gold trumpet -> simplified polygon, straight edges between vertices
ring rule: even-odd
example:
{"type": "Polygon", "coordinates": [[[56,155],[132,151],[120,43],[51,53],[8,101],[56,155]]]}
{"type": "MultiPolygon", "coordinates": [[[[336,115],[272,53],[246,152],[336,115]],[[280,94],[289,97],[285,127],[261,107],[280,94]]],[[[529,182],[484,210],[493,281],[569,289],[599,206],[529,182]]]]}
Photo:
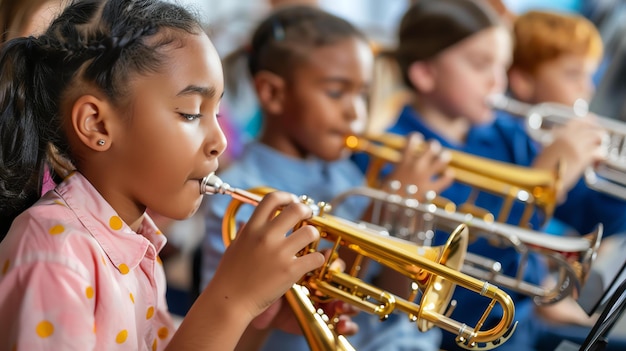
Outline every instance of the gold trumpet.
{"type": "MultiPolygon", "coordinates": [[[[466,203],[461,206],[460,212],[471,213],[490,221],[494,219],[493,215],[473,204],[478,192],[485,191],[503,197],[504,203],[496,220],[500,222],[506,222],[514,202],[519,201],[525,204],[524,210],[519,225],[523,227],[527,227],[535,209],[540,209],[546,219],[551,217],[557,202],[557,195],[561,185],[561,166],[552,171],[542,170],[537,170],[488,159],[454,150],[449,150],[451,155],[449,165],[454,171],[455,178],[458,182],[466,184],[472,187],[472,193],[466,203]]],[[[389,133],[384,134],[360,136],[352,135],[346,138],[345,143],[348,148],[354,151],[365,152],[371,156],[371,161],[366,173],[367,184],[375,189],[379,187],[380,172],[387,163],[400,163],[402,155],[400,151],[405,147],[406,137],[389,133]]],[[[446,199],[436,198],[432,201],[438,206],[451,211],[455,210],[455,205],[446,199]]],[[[424,149],[425,144],[419,146],[424,149]]]]}
{"type": "MultiPolygon", "coordinates": [[[[301,285],[316,292],[312,297],[319,299],[338,299],[358,307],[364,311],[378,315],[383,320],[391,313],[397,310],[407,313],[410,319],[416,322],[419,329],[423,331],[436,326],[456,334],[456,342],[462,348],[486,350],[494,348],[507,340],[515,329],[514,319],[514,305],[510,296],[495,286],[459,272],[467,247],[467,229],[465,225],[458,226],[450,236],[447,243],[440,247],[420,247],[407,241],[386,237],[375,231],[365,229],[352,222],[327,214],[329,206],[323,203],[315,204],[309,199],[303,196],[302,201],[314,210],[314,216],[298,225],[313,225],[319,230],[321,237],[333,244],[332,253],[322,267],[305,275],[286,295],[294,308],[300,324],[313,350],[348,350],[352,347],[344,345],[333,326],[311,312],[302,312],[302,304],[307,305],[311,302],[302,301],[301,285]],[[363,257],[367,257],[401,273],[415,282],[420,289],[415,288],[407,300],[363,282],[355,276],[363,257]],[[456,284],[492,300],[475,327],[471,327],[444,315],[456,284]],[[339,247],[344,247],[354,251],[359,256],[347,274],[329,268],[331,261],[337,257],[339,247]],[[491,329],[481,330],[484,322],[497,302],[502,306],[503,314],[498,324],[491,329]],[[422,292],[420,305],[412,301],[422,292]]],[[[212,174],[204,178],[200,185],[200,193],[205,194],[229,194],[233,199],[226,211],[223,223],[223,234],[226,245],[236,238],[236,214],[242,203],[257,205],[262,197],[274,189],[262,188],[250,191],[233,188],[212,174]]],[[[318,241],[304,250],[306,252],[317,251],[318,241]]],[[[309,305],[306,310],[312,311],[309,305]]]]}
{"type": "Polygon", "coordinates": [[[381,227],[391,235],[420,244],[426,243],[436,229],[445,230],[454,228],[461,224],[466,224],[472,236],[487,238],[494,246],[505,247],[513,247],[522,257],[515,276],[503,275],[499,262],[468,252],[461,271],[467,274],[513,290],[531,297],[537,305],[541,305],[554,303],[570,295],[577,297],[588,276],[602,237],[602,225],[599,224],[596,230],[582,237],[551,237],[546,241],[546,234],[502,223],[487,222],[468,214],[448,211],[433,204],[421,203],[412,198],[367,187],[358,187],[340,194],[330,202],[331,207],[337,208],[349,198],[353,196],[363,197],[372,201],[372,223],[381,227]],[[540,254],[549,263],[558,268],[557,282],[551,286],[536,285],[523,280],[526,263],[530,253],[540,254]]]}
{"type": "MultiPolygon", "coordinates": [[[[603,142],[602,149],[606,159],[589,167],[585,170],[584,176],[587,186],[592,189],[626,200],[626,123],[606,117],[596,116],[595,121],[607,131],[607,137],[603,142]]],[[[555,126],[561,126],[573,119],[584,117],[589,113],[587,103],[580,98],[572,107],[550,102],[533,105],[524,103],[503,95],[496,95],[489,98],[487,102],[495,109],[504,111],[516,116],[524,118],[526,131],[531,138],[544,145],[551,143],[553,139],[552,132],[555,126]]]]}

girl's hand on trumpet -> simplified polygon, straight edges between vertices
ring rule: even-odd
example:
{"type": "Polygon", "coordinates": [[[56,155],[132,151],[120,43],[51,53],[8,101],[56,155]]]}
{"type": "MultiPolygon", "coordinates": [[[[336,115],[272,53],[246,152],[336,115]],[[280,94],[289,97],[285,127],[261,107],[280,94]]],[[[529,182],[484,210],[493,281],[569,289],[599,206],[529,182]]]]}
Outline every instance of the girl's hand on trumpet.
{"type": "Polygon", "coordinates": [[[541,151],[533,163],[533,168],[546,169],[555,169],[560,161],[562,164],[562,171],[561,173],[562,185],[559,197],[563,201],[567,193],[579,180],[584,170],[589,166],[605,157],[602,146],[602,142],[606,136],[606,132],[595,120],[592,115],[582,118],[576,118],[569,121],[561,127],[556,127],[553,131],[553,141],[541,151]]]}
{"type": "MultiPolygon", "coordinates": [[[[284,298],[278,300],[273,304],[264,312],[252,321],[252,326],[258,329],[276,328],[292,334],[302,334],[302,330],[298,324],[292,309],[284,298]]],[[[347,303],[337,300],[326,303],[315,304],[317,308],[321,308],[327,316],[332,319],[336,317],[336,321],[335,325],[339,334],[344,335],[355,335],[358,331],[358,325],[352,321],[350,317],[359,313],[359,309],[347,303]]],[[[342,259],[338,258],[331,262],[329,269],[343,272],[345,269],[345,263],[342,259]]],[[[327,260],[333,250],[321,250],[327,260]]]]}
{"type": "MultiPolygon", "coordinates": [[[[226,250],[214,277],[209,286],[212,298],[218,300],[213,303],[222,305],[221,310],[229,310],[242,322],[249,323],[274,303],[296,282],[306,273],[320,267],[324,262],[324,256],[319,251],[296,257],[298,252],[312,242],[319,239],[319,233],[313,226],[304,226],[286,235],[296,224],[312,216],[312,210],[307,206],[298,202],[294,195],[284,192],[273,192],[263,197],[247,223],[226,250]],[[252,289],[255,293],[251,294],[252,289]]],[[[206,294],[202,294],[198,299],[207,298],[206,294]]]]}
{"type": "Polygon", "coordinates": [[[425,200],[426,194],[430,191],[440,193],[450,186],[454,180],[454,173],[448,166],[450,159],[450,153],[444,150],[439,142],[435,140],[426,143],[420,133],[413,133],[408,137],[406,145],[402,153],[402,160],[396,166],[393,171],[385,180],[383,184],[387,184],[389,181],[396,180],[405,185],[416,185],[417,189],[416,198],[421,201],[425,200]]]}

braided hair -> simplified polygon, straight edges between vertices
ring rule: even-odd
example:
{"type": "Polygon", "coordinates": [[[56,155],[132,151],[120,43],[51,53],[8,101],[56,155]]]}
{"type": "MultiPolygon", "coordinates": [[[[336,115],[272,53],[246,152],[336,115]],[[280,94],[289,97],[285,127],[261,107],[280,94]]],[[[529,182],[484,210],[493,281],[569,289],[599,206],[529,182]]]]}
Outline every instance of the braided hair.
{"type": "Polygon", "coordinates": [[[127,94],[125,82],[130,76],[158,71],[165,59],[162,47],[175,43],[180,33],[199,34],[203,29],[195,16],[182,7],[165,1],[151,0],[76,0],[53,22],[45,33],[39,37],[17,38],[6,43],[0,52],[0,149],[0,238],[5,235],[15,217],[31,205],[39,198],[47,150],[54,149],[67,159],[72,160],[69,144],[63,130],[62,107],[72,89],[86,85],[99,89],[113,104],[122,105],[127,94]]]}
{"type": "Polygon", "coordinates": [[[253,35],[249,49],[248,58],[248,67],[252,76],[262,70],[267,70],[283,76],[288,74],[293,68],[294,64],[303,59],[309,54],[311,49],[332,45],[347,38],[359,38],[366,42],[367,40],[363,33],[347,21],[313,6],[297,5],[282,8],[275,11],[258,26],[253,35]]]}

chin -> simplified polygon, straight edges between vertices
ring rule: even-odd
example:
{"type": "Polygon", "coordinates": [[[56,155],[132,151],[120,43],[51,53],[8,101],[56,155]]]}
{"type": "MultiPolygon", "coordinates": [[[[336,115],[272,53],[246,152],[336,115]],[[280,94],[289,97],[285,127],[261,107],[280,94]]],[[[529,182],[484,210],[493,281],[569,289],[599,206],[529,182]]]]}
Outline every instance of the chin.
{"type": "Polygon", "coordinates": [[[480,113],[478,113],[470,119],[472,124],[475,125],[484,125],[492,123],[495,119],[495,113],[490,110],[486,110],[488,111],[483,111],[480,113]]]}

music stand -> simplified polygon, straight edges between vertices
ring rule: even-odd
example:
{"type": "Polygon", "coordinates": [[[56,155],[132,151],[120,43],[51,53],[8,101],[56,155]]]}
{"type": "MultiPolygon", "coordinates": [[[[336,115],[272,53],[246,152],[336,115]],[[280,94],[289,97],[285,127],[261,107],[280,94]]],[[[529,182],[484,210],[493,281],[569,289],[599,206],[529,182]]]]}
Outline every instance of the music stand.
{"type": "Polygon", "coordinates": [[[607,336],[626,308],[626,295],[624,294],[626,290],[626,280],[622,280],[614,291],[610,296],[603,311],[598,320],[594,325],[578,351],[602,351],[608,343],[608,339],[607,336]]]}

